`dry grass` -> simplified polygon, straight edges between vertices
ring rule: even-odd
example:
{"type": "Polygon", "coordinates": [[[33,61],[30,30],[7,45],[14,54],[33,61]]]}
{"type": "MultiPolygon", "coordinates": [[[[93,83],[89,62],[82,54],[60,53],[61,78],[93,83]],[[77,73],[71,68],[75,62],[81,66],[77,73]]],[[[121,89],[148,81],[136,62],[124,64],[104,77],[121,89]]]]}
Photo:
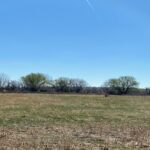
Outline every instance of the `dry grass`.
{"type": "Polygon", "coordinates": [[[105,98],[104,96],[88,95],[59,95],[37,94],[0,94],[0,150],[16,150],[27,150],[31,149],[38,150],[75,150],[73,149],[101,150],[113,149],[124,150],[128,149],[131,150],[137,149],[142,150],[150,150],[150,97],[112,96],[105,98]]]}

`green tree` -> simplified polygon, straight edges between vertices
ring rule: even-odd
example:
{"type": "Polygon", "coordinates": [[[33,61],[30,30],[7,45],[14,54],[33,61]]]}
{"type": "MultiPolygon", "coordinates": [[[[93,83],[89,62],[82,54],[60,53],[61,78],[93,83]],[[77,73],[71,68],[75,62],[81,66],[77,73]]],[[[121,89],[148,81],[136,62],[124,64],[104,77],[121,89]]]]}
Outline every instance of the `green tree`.
{"type": "Polygon", "coordinates": [[[41,73],[33,73],[29,74],[21,78],[22,81],[24,86],[25,86],[25,88],[29,89],[31,91],[37,91],[41,89],[43,87],[49,84],[49,80],[47,76],[41,73]]]}
{"type": "Polygon", "coordinates": [[[107,93],[112,94],[118,94],[118,79],[110,79],[104,83],[104,87],[107,87],[107,93]]]}
{"type": "Polygon", "coordinates": [[[112,79],[108,80],[105,84],[105,86],[110,88],[112,92],[112,93],[117,94],[126,94],[128,93],[130,89],[135,88],[138,86],[138,83],[134,77],[130,76],[124,76],[122,77],[121,77],[117,79],[112,79]]]}
{"type": "Polygon", "coordinates": [[[120,77],[118,80],[120,92],[122,94],[127,94],[131,88],[136,88],[138,85],[138,83],[134,77],[130,76],[122,76],[124,77],[120,77]]]}

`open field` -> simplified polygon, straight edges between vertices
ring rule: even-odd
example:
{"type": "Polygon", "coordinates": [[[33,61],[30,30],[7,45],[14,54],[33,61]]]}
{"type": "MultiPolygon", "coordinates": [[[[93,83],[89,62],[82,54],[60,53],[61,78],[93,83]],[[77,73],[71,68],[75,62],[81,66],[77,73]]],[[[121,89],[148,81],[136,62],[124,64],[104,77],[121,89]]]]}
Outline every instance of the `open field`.
{"type": "Polygon", "coordinates": [[[127,149],[132,150],[137,149],[150,150],[150,97],[122,96],[112,96],[105,98],[104,96],[88,95],[59,95],[37,94],[0,94],[0,150],[24,149],[27,150],[31,149],[40,150],[72,150],[76,149],[99,150],[117,150],[123,150],[127,149]]]}

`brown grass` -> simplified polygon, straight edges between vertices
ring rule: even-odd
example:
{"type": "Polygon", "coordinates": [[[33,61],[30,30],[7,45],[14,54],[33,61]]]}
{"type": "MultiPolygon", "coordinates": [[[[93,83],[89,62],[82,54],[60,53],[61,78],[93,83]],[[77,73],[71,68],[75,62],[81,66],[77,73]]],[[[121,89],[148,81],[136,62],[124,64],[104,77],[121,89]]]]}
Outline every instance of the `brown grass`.
{"type": "Polygon", "coordinates": [[[105,150],[109,149],[116,150],[127,150],[125,149],[134,150],[138,149],[141,150],[150,150],[150,97],[137,97],[127,96],[123,97],[119,96],[112,96],[105,98],[104,96],[88,95],[59,95],[37,94],[0,94],[0,150],[19,150],[56,150],[87,150],[105,150]]]}

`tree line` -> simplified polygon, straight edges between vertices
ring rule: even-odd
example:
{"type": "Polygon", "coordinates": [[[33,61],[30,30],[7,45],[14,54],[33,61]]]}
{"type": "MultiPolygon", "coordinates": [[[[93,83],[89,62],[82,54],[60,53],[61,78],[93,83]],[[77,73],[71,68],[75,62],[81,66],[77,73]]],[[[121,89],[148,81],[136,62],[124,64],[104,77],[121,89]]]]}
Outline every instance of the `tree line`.
{"type": "Polygon", "coordinates": [[[106,81],[103,85],[99,87],[95,87],[89,86],[89,85],[85,80],[81,79],[75,79],[62,77],[54,80],[50,79],[49,76],[46,75],[42,73],[31,73],[22,77],[18,81],[10,80],[10,78],[5,74],[1,73],[0,76],[0,92],[37,92],[56,93],[69,93],[98,94],[105,94],[106,96],[110,94],[115,95],[124,95],[128,94],[137,95],[150,95],[150,89],[142,89],[138,88],[139,83],[138,83],[134,77],[130,76],[125,76],[113,79],[110,79],[106,81]]]}

